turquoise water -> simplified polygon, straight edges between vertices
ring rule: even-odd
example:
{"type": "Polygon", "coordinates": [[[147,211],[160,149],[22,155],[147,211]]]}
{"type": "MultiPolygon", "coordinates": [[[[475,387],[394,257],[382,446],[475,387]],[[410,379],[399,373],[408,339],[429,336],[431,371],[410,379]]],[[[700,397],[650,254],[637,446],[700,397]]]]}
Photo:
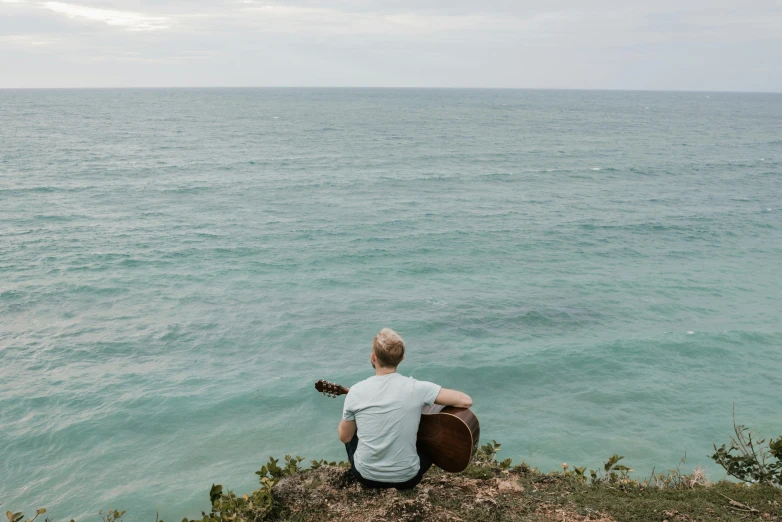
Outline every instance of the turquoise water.
{"type": "Polygon", "coordinates": [[[269,455],[342,458],[336,431],[342,401],[314,394],[312,382],[322,378],[350,385],[368,375],[370,339],[384,325],[400,331],[409,346],[402,372],[471,393],[485,438],[503,442],[502,455],[552,470],[562,462],[595,467],[616,451],[640,474],[674,467],[686,452],[685,470],[703,464],[713,480],[725,476],[707,458],[712,443],[727,441],[734,402],[739,420],[768,436],[782,434],[779,378],[782,366],[782,95],[770,94],[441,90],[256,90],[0,91],[0,501],[7,510],[46,507],[58,519],[95,520],[98,508],[126,508],[129,520],[180,519],[206,509],[213,481],[243,492],[255,486],[255,472],[269,455]]]}

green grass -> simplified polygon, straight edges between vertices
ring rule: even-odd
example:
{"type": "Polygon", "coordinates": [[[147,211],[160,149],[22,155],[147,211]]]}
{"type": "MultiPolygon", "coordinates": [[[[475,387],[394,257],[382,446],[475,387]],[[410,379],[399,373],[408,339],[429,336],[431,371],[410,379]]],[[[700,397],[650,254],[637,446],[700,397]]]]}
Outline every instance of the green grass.
{"type": "Polygon", "coordinates": [[[634,487],[623,490],[605,485],[573,485],[570,499],[583,515],[590,510],[606,513],[623,522],[635,522],[658,521],[675,519],[671,513],[679,514],[678,520],[718,521],[759,520],[767,520],[782,521],[782,490],[769,486],[750,486],[725,482],[708,486],[697,486],[693,489],[651,488],[642,488],[634,487]],[[749,510],[736,505],[731,505],[731,500],[746,506],[749,510]],[[751,509],[757,510],[754,514],[751,509]]]}
{"type": "Polygon", "coordinates": [[[528,473],[508,475],[471,467],[461,475],[489,484],[496,478],[517,480],[524,490],[493,498],[496,502],[483,509],[466,500],[460,492],[430,495],[430,501],[467,520],[507,521],[516,520],[534,521],[548,519],[540,506],[554,505],[583,516],[605,514],[620,522],[654,522],[670,521],[726,522],[749,521],[782,522],[782,490],[773,487],[722,482],[716,484],[685,489],[611,485],[607,483],[587,484],[573,477],[564,477],[559,474],[528,473]]]}

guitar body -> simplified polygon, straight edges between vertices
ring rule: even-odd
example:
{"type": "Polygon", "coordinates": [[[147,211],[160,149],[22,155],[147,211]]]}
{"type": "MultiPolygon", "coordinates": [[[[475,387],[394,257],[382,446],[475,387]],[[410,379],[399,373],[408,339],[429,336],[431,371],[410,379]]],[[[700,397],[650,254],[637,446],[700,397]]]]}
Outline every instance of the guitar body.
{"type": "Polygon", "coordinates": [[[419,427],[417,439],[417,447],[431,458],[433,463],[443,470],[450,472],[460,472],[467,468],[478,447],[480,434],[480,426],[477,418],[473,412],[466,408],[459,408],[448,406],[434,405],[430,407],[424,407],[419,427]]]}
{"type": "MultiPolygon", "coordinates": [[[[478,447],[480,435],[480,427],[478,419],[470,409],[438,405],[431,405],[423,408],[417,436],[417,448],[431,458],[432,462],[440,468],[448,472],[460,472],[467,468],[478,447]]],[[[349,393],[349,389],[336,384],[321,380],[315,383],[316,390],[329,397],[335,397],[349,393]]]]}

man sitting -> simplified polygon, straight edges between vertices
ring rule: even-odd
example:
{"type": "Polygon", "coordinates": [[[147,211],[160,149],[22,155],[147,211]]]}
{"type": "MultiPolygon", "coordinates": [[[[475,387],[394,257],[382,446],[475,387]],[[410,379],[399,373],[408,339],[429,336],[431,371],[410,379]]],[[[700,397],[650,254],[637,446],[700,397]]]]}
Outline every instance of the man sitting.
{"type": "Polygon", "coordinates": [[[402,376],[397,371],[397,366],[403,360],[405,349],[403,339],[391,329],[384,328],[374,338],[370,361],[375,371],[375,375],[354,385],[346,396],[342,419],[338,427],[339,438],[346,446],[348,457],[357,480],[367,487],[407,489],[415,487],[432,464],[430,459],[416,450],[416,439],[423,406],[435,404],[460,407],[470,407],[473,399],[461,392],[443,388],[433,383],[402,376]]]}

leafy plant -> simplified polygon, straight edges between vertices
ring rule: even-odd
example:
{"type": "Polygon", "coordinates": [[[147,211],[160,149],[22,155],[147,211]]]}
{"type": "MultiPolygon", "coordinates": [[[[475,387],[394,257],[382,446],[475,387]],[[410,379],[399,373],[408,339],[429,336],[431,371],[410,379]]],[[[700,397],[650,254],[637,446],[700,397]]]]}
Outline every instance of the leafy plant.
{"type": "Polygon", "coordinates": [[[268,463],[261,467],[262,468],[258,471],[254,473],[258,475],[261,482],[264,477],[269,477],[278,480],[284,476],[284,470],[278,466],[278,459],[270,457],[268,463]]]}
{"type": "Polygon", "coordinates": [[[104,522],[122,522],[122,518],[125,513],[124,509],[123,511],[113,510],[110,509],[104,514],[103,510],[99,511],[99,515],[104,522]]]}
{"type": "Polygon", "coordinates": [[[538,468],[533,468],[523,461],[516,465],[512,467],[513,471],[524,474],[530,473],[534,473],[538,471],[538,468]]]}
{"type": "Polygon", "coordinates": [[[485,443],[476,451],[475,460],[476,465],[487,467],[496,467],[502,470],[509,470],[512,464],[512,458],[508,458],[498,462],[495,457],[500,450],[501,444],[493,440],[489,443],[485,443]]]}
{"type": "Polygon", "coordinates": [[[324,460],[310,460],[310,471],[326,465],[346,468],[350,468],[350,463],[345,461],[331,461],[331,462],[324,460]]]}
{"type": "MultiPolygon", "coordinates": [[[[595,484],[606,482],[613,484],[619,483],[626,484],[634,481],[628,476],[632,469],[619,463],[625,457],[614,454],[605,462],[602,470],[596,470],[590,469],[589,471],[592,483],[595,484]]],[[[586,481],[585,472],[585,468],[576,468],[579,472],[575,474],[578,477],[583,477],[586,481]]]]}
{"type": "Polygon", "coordinates": [[[503,472],[508,473],[512,465],[512,459],[508,458],[501,461],[496,461],[496,456],[502,445],[493,440],[489,443],[485,443],[477,449],[473,460],[463,472],[464,475],[474,479],[485,479],[492,478],[496,472],[503,472]]]}
{"type": "MultiPolygon", "coordinates": [[[[587,469],[586,467],[576,467],[570,470],[570,465],[563,462],[561,466],[563,470],[561,474],[564,477],[572,477],[577,479],[582,482],[586,482],[587,480],[585,473],[587,469]]],[[[555,471],[552,471],[552,475],[559,475],[559,472],[555,471]]]]}
{"type": "Polygon", "coordinates": [[[714,444],[715,453],[709,457],[722,466],[728,474],[744,482],[771,485],[778,487],[782,486],[782,437],[770,441],[767,445],[765,439],[756,440],[748,427],[736,424],[734,411],[733,417],[734,435],[730,436],[731,440],[729,448],[724,444],[719,448],[714,444]]]}
{"type": "Polygon", "coordinates": [[[495,461],[496,455],[500,450],[501,444],[496,442],[496,440],[492,440],[490,443],[486,443],[481,446],[476,452],[475,458],[476,462],[491,462],[495,461]]]}
{"type": "MultiPolygon", "coordinates": [[[[7,511],[6,515],[9,521],[10,522],[21,522],[22,519],[24,519],[24,512],[17,512],[7,511]]],[[[25,522],[32,522],[38,518],[42,514],[46,514],[46,508],[38,508],[36,511],[36,515],[31,519],[26,519],[25,522]]],[[[45,522],[49,522],[49,518],[45,518],[45,522]]]]}
{"type": "MultiPolygon", "coordinates": [[[[270,458],[256,473],[259,477],[260,487],[248,495],[238,496],[231,491],[224,492],[222,485],[213,484],[210,490],[210,501],[213,507],[209,513],[203,512],[201,521],[183,519],[183,522],[259,522],[265,520],[274,513],[277,505],[272,492],[275,485],[284,477],[294,475],[304,471],[301,465],[305,457],[286,455],[282,467],[279,463],[279,459],[270,458]]],[[[343,461],[337,462],[328,462],[324,460],[310,460],[310,469],[316,469],[324,465],[330,465],[344,467],[349,467],[349,463],[343,461]]]]}

